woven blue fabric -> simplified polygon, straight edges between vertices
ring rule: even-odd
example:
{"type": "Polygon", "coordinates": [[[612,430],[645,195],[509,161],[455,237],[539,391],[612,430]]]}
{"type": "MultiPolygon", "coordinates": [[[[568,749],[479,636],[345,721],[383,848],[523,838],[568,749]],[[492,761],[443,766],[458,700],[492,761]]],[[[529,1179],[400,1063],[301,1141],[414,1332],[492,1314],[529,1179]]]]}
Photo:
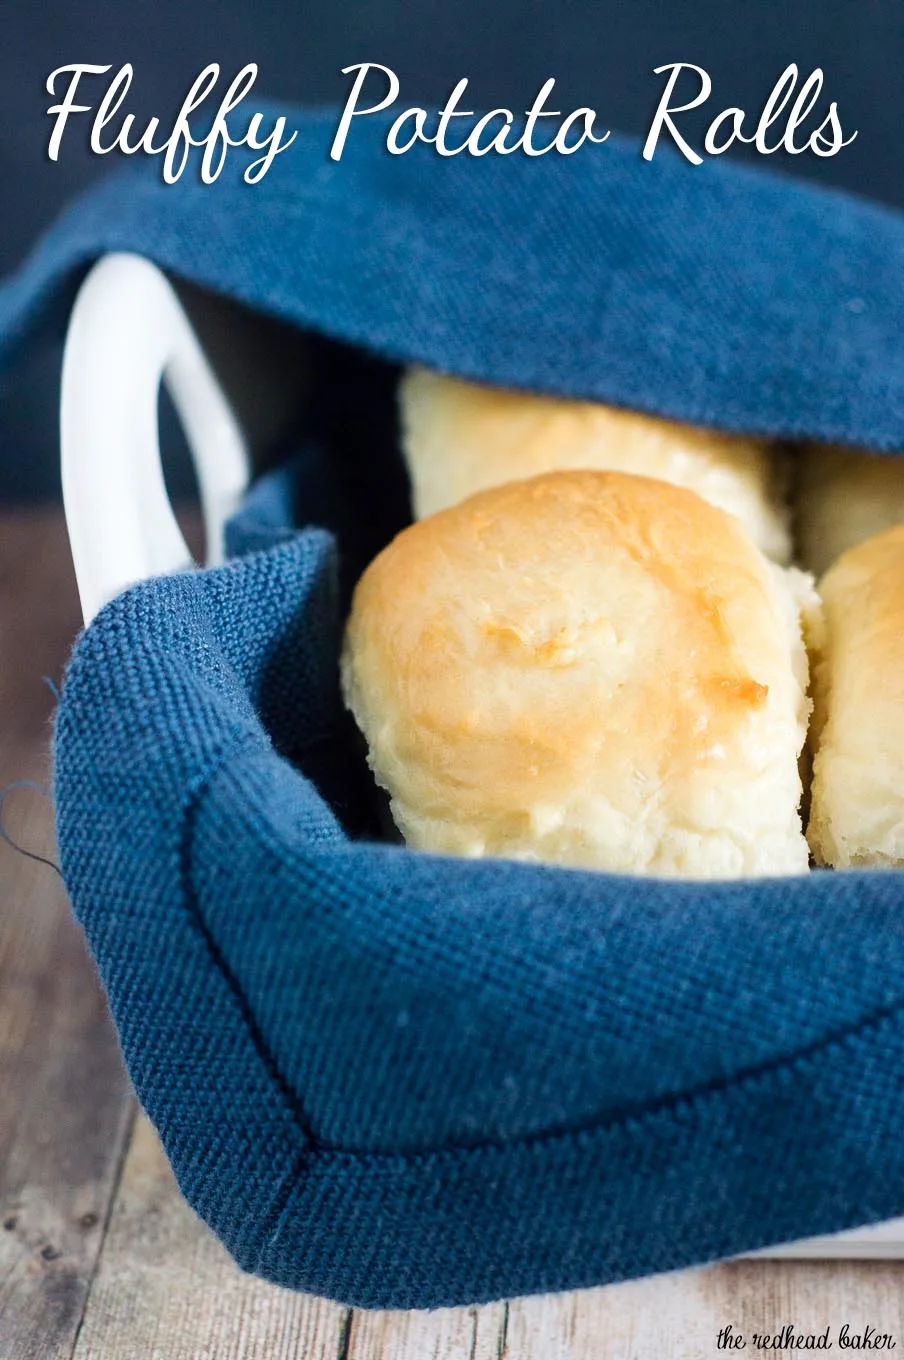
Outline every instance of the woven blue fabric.
{"type": "Polygon", "coordinates": [[[132,166],[85,196],[49,233],[24,271],[0,293],[0,359],[52,308],[61,323],[77,272],[102,252],[133,249],[175,272],[273,314],[398,360],[418,360],[465,376],[619,403],[692,421],[777,435],[812,435],[894,450],[904,445],[904,220],[893,210],[716,160],[694,167],[667,152],[645,163],[635,143],[616,139],[572,155],[440,158],[427,146],[393,157],[382,149],[387,123],[376,116],[350,134],[341,162],[327,159],[337,114],[288,112],[299,138],[257,186],[241,182],[242,155],[235,151],[220,179],[208,187],[186,175],[174,186],[163,184],[157,166],[132,166]]]}
{"type": "MultiPolygon", "coordinates": [[[[285,468],[258,483],[231,531],[227,566],[138,585],[106,607],[76,644],[57,718],[54,773],[62,870],[106,987],[130,1072],[188,1198],[243,1266],[283,1284],[370,1306],[434,1306],[602,1283],[904,1214],[904,881],[899,874],[817,872],[803,879],[698,885],[420,855],[375,839],[380,812],[338,692],[337,655],[348,587],[360,562],[404,511],[380,383],[346,356],[329,370],[338,392],[285,468]],[[361,445],[351,400],[373,438],[361,445]]],[[[361,135],[337,167],[325,158],[334,119],[318,114],[260,185],[166,186],[132,172],[90,195],[54,230],[0,300],[0,333],[7,352],[64,309],[80,267],[106,249],[135,249],[196,281],[390,360],[417,358],[469,376],[600,398],[729,427],[847,439],[887,450],[904,447],[904,221],[887,210],[726,166],[693,168],[666,157],[648,165],[625,143],[566,158],[442,162],[427,151],[392,159],[361,135]]]]}

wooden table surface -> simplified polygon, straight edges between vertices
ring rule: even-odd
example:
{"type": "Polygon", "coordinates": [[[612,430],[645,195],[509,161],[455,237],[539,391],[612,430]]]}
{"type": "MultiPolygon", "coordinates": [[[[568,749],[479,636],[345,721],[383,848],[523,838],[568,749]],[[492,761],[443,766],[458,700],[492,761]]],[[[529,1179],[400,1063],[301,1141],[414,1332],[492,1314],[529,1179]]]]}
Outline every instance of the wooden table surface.
{"type": "MultiPolygon", "coordinates": [[[[893,1333],[904,1349],[904,1263],[743,1261],[585,1292],[428,1313],[367,1313],[282,1290],[241,1273],[180,1197],[155,1133],[136,1106],[91,962],[56,872],[0,844],[0,1360],[132,1360],[255,1357],[277,1360],[588,1360],[600,1357],[705,1357],[718,1355],[718,1333],[728,1324],[748,1338],[792,1324],[798,1334],[829,1332],[837,1354],[842,1325],[893,1333]]],[[[0,512],[0,788],[20,779],[46,783],[52,694],[42,676],[58,681],[79,617],[62,516],[56,509],[0,512]]],[[[20,845],[53,859],[52,814],[46,796],[20,788],[6,797],[3,825],[20,845]]]]}

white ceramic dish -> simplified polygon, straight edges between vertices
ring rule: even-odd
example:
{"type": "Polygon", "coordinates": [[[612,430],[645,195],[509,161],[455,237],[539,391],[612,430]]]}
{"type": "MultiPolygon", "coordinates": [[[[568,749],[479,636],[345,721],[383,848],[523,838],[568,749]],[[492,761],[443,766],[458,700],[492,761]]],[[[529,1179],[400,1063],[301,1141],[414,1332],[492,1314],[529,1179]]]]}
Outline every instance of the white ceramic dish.
{"type": "MultiPolygon", "coordinates": [[[[235,394],[225,395],[173,287],[157,267],[137,256],[114,253],[96,265],[83,284],[71,316],[63,363],[61,407],[61,444],[64,505],[83,614],[86,624],[107,600],[144,577],[181,570],[193,562],[168,499],[160,458],[157,422],[159,386],[164,381],[180,418],[194,459],[202,501],[208,564],[221,561],[223,524],[238,505],[249,481],[251,439],[234,414],[235,394]]],[[[850,1232],[803,1240],[756,1253],[760,1256],[843,1259],[904,1259],[904,1218],[850,1232]]],[[[249,336],[234,335],[229,343],[245,367],[266,363],[268,354],[249,336]]],[[[265,389],[268,374],[259,375],[265,389]]]]}

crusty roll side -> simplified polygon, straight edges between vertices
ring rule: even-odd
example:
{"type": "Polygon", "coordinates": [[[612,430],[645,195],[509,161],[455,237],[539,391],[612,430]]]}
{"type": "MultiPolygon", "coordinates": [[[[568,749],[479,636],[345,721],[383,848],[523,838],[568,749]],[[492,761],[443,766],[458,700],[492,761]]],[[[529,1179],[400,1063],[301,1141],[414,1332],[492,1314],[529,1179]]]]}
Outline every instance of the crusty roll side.
{"type": "Polygon", "coordinates": [[[904,522],[904,456],[879,455],[840,446],[810,446],[799,451],[795,481],[795,521],[799,560],[802,566],[819,577],[847,550],[889,528],[904,522]]]}
{"type": "Polygon", "coordinates": [[[797,763],[809,714],[806,653],[801,638],[798,595],[809,592],[808,578],[768,562],[735,519],[684,488],[629,474],[580,471],[548,474],[488,490],[407,528],[371,563],[356,588],[341,661],[344,696],[367,740],[372,770],[390,795],[393,815],[409,846],[443,853],[500,856],[621,871],[706,878],[805,872],[809,860],[798,811],[801,789],[797,763]]]}
{"type": "Polygon", "coordinates": [[[755,542],[771,559],[786,563],[790,557],[784,458],[765,442],[676,423],[600,404],[506,390],[451,378],[417,366],[406,371],[399,388],[402,443],[412,485],[414,513],[417,519],[448,507],[483,489],[549,471],[573,469],[615,470],[649,476],[685,486],[740,519],[755,542]]]}
{"type": "Polygon", "coordinates": [[[904,866],[904,528],[903,524],[874,537],[843,554],[820,582],[824,621],[823,631],[814,650],[814,720],[810,741],[814,753],[808,838],[816,862],[838,868],[904,866]]]}

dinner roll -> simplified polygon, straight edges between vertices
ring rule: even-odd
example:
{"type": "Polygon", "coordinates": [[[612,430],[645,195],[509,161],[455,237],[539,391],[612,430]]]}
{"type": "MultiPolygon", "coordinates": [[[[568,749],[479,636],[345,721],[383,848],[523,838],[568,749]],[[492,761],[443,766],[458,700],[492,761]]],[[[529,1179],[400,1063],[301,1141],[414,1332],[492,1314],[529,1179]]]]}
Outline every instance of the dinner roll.
{"type": "Polygon", "coordinates": [[[880,532],[904,521],[904,456],[878,455],[842,446],[813,446],[800,450],[796,492],[796,514],[799,554],[802,565],[820,577],[843,552],[880,532]]]}
{"type": "Polygon", "coordinates": [[[872,538],[843,554],[820,583],[824,615],[824,631],[815,648],[814,683],[813,773],[808,838],[816,861],[839,868],[867,866],[888,867],[904,864],[904,524],[872,538]]]}
{"type": "Polygon", "coordinates": [[[356,587],[342,656],[342,691],[369,745],[369,761],[379,784],[388,790],[393,817],[409,846],[443,853],[539,860],[618,871],[708,877],[804,872],[809,860],[798,811],[801,789],[797,766],[810,706],[797,596],[811,589],[809,579],[768,562],[735,519],[683,488],[630,474],[577,471],[546,474],[479,493],[402,531],[369,566],[356,587]]]}
{"type": "Polygon", "coordinates": [[[765,442],[683,425],[599,404],[499,389],[450,378],[423,368],[410,368],[400,383],[400,412],[403,447],[411,479],[415,517],[422,517],[454,504],[477,491],[547,471],[577,468],[624,471],[655,477],[691,488],[711,503],[737,516],[760,548],[777,562],[790,560],[790,542],[783,493],[784,462],[765,442]]]}

